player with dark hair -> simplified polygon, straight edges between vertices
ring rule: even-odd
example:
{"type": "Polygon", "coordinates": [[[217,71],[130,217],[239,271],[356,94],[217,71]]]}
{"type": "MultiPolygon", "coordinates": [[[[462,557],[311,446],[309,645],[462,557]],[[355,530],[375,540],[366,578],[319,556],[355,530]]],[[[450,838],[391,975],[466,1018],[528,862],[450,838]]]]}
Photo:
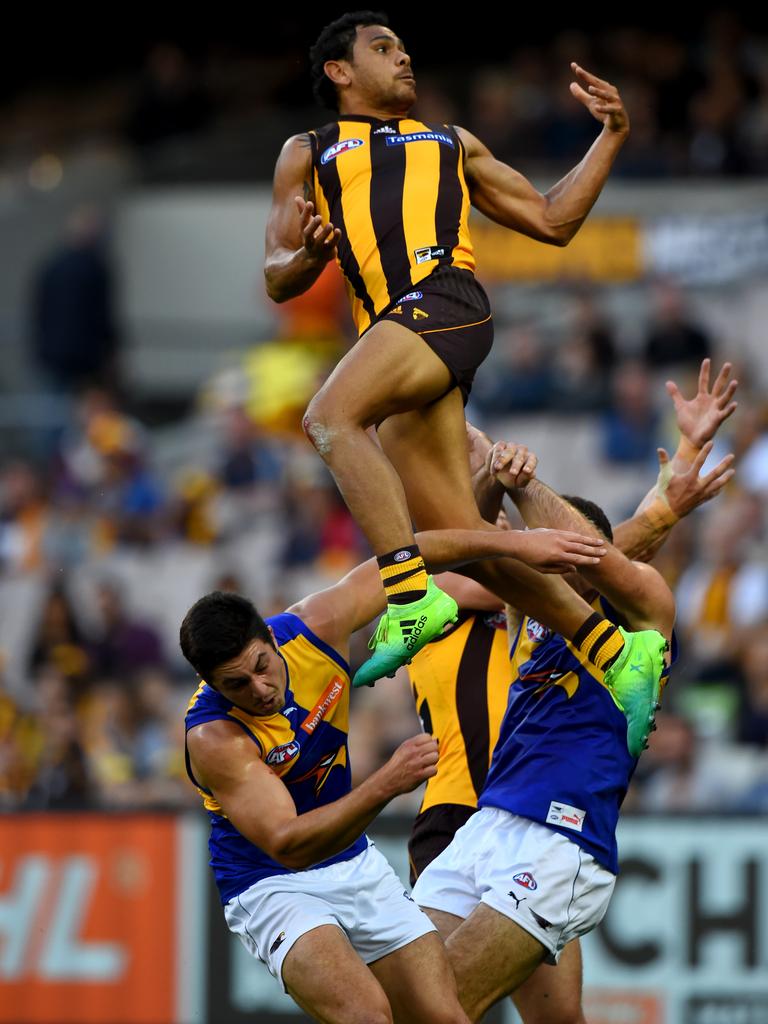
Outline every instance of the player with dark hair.
{"type": "MultiPolygon", "coordinates": [[[[187,612],[179,633],[183,654],[203,678],[186,714],[187,769],[211,817],[211,861],[229,925],[253,955],[263,960],[298,1004],[319,1021],[387,1024],[393,1020],[465,1024],[445,952],[428,919],[419,911],[381,855],[368,842],[363,830],[394,796],[409,791],[435,772],[437,743],[424,733],[404,742],[382,768],[352,790],[347,745],[349,690],[349,636],[380,612],[385,601],[373,559],[325,591],[311,595],[282,614],[264,620],[244,597],[217,591],[202,598],[187,612]]],[[[471,557],[517,557],[547,573],[597,561],[605,550],[601,540],[557,531],[502,533],[454,530],[419,535],[426,555],[437,564],[455,564],[471,557]]]]}
{"type": "MultiPolygon", "coordinates": [[[[456,615],[456,604],[429,579],[413,535],[412,518],[421,530],[454,527],[488,530],[475,505],[464,446],[464,405],[475,372],[492,345],[492,319],[487,297],[476,279],[468,221],[470,203],[498,223],[549,244],[566,245],[587,216],[629,131],[628,119],[616,88],[574,64],[571,92],[603,126],[585,158],[561,181],[542,196],[520,173],[494,159],[489,150],[464,128],[422,122],[409,115],[417,95],[410,58],[401,41],[377,12],[350,13],[324,29],[311,53],[316,90],[338,109],[337,120],[286,141],[276,167],[272,208],[267,229],[265,273],[269,295],[280,302],[308,289],[328,261],[336,257],[344,273],[360,340],[339,364],[307,408],[305,431],[331,470],[347,504],[376,553],[388,604],[372,643],[374,654],[355,674],[355,686],[392,674],[456,615]],[[419,637],[403,622],[419,621],[419,637]],[[366,432],[376,425],[381,447],[366,432]]],[[[564,584],[524,573],[511,563],[500,571],[480,564],[472,570],[492,589],[572,640],[599,669],[609,669],[609,683],[627,713],[632,750],[641,748],[652,722],[661,668],[658,635],[624,635],[564,584]],[[642,670],[629,676],[630,646],[632,662],[642,670]]]]}
{"type": "MultiPolygon", "coordinates": [[[[416,707],[425,729],[439,742],[440,758],[435,776],[429,777],[408,844],[412,883],[450,843],[457,830],[475,813],[504,717],[511,677],[505,613],[501,601],[487,589],[462,576],[448,572],[437,578],[440,585],[458,601],[461,610],[458,623],[419,652],[408,669],[416,707]]],[[[702,468],[718,426],[736,409],[732,398],[737,382],[728,383],[731,366],[726,364],[710,390],[708,361],[702,365],[698,393],[686,400],[672,381],[668,385],[678,416],[682,442],[672,460],[660,449],[660,476],[632,518],[616,526],[615,544],[635,560],[648,560],[664,541],[675,522],[718,493],[733,476],[733,456],[726,457],[709,473],[702,475],[702,468]]],[[[581,958],[578,939],[566,944],[556,966],[542,965],[512,995],[524,1024],[585,1024],[581,1006],[581,958]]],[[[472,462],[481,510],[488,517],[496,516],[504,490],[484,472],[490,442],[474,428],[468,428],[472,462]]],[[[509,452],[510,480],[520,487],[534,474],[537,459],[522,445],[509,452]]],[[[584,499],[563,496],[611,540],[615,539],[609,522],[599,506],[584,499]]],[[[541,641],[547,633],[529,619],[525,634],[541,641]]],[[[516,653],[523,651],[518,639],[516,653]]]]}

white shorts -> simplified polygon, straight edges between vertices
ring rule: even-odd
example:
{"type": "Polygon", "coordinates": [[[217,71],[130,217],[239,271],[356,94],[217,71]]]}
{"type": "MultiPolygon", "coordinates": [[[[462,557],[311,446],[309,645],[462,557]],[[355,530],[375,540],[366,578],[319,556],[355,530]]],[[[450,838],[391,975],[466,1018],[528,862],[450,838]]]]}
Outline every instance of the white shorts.
{"type": "Polygon", "coordinates": [[[228,926],[241,940],[251,955],[263,961],[285,990],[281,965],[293,944],[304,934],[322,925],[335,925],[345,933],[364,963],[376,961],[436,928],[409,895],[383,855],[372,844],[356,857],[324,867],[273,876],[261,880],[225,904],[224,911],[228,926]]]}
{"type": "Polygon", "coordinates": [[[413,890],[413,897],[420,906],[467,918],[479,903],[484,903],[512,920],[542,943],[548,951],[547,962],[556,963],[562,949],[571,940],[593,929],[605,914],[615,883],[615,876],[578,845],[556,832],[530,820],[497,808],[481,808],[456,834],[452,842],[420,875],[413,890]]]}

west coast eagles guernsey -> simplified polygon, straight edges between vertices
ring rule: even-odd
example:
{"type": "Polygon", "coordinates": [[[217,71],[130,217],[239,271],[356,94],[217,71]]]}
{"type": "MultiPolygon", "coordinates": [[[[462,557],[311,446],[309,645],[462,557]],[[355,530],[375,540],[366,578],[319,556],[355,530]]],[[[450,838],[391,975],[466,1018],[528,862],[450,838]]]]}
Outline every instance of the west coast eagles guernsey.
{"type": "MultiPolygon", "coordinates": [[[[349,714],[349,668],[344,658],[312,633],[300,618],[288,612],[266,619],[273,631],[288,674],[285,703],[281,711],[269,716],[254,716],[235,705],[203,681],[190,701],[185,718],[186,731],[207,721],[219,719],[235,722],[250,737],[259,756],[287,786],[299,814],[338,800],[352,789],[347,740],[349,714]]],[[[210,863],[224,904],[261,879],[290,871],[244,837],[225,816],[215,797],[195,780],[187,752],[187,771],[202,797],[212,825],[209,843],[210,863]]],[[[363,833],[348,849],[312,867],[318,867],[350,859],[366,849],[367,839],[363,833]]]]}
{"type": "MultiPolygon", "coordinates": [[[[508,705],[479,806],[499,808],[544,824],[582,847],[612,873],[618,873],[616,833],[619,811],[637,762],[627,750],[627,722],[604,683],[604,674],[585,659],[570,643],[529,617],[522,618],[512,650],[512,662],[517,671],[509,691],[508,705]]],[[[610,621],[617,621],[615,612],[602,597],[597,605],[610,621]]],[[[672,662],[677,656],[673,641],[672,662]]]]}
{"type": "Polygon", "coordinates": [[[366,115],[344,115],[336,121],[308,133],[312,149],[313,186],[316,209],[325,222],[331,222],[342,231],[337,251],[339,264],[346,280],[354,321],[360,334],[441,264],[474,272],[475,264],[468,226],[470,199],[463,168],[464,149],[454,126],[429,124],[410,118],[377,119],[366,115]]]}

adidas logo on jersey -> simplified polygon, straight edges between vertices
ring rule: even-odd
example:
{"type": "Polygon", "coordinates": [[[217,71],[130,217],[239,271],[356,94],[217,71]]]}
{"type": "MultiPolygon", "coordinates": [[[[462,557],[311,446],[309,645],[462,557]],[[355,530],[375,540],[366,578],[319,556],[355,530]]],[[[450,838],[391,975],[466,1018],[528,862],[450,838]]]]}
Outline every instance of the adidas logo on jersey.
{"type": "Polygon", "coordinates": [[[412,311],[413,318],[414,320],[423,319],[429,318],[429,314],[423,311],[417,307],[414,307],[412,311]]]}
{"type": "Polygon", "coordinates": [[[374,135],[385,134],[398,134],[396,129],[387,125],[382,126],[382,127],[375,129],[373,133],[374,135]]]}
{"type": "Polygon", "coordinates": [[[426,615],[422,615],[419,619],[400,620],[400,626],[404,644],[407,650],[410,651],[414,648],[428,620],[426,615]]]}

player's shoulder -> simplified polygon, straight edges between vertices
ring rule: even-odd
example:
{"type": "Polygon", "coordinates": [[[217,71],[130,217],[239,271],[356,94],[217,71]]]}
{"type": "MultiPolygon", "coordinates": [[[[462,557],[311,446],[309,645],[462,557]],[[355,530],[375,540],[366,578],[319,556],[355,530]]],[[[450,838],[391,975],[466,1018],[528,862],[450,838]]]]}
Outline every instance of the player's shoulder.
{"type": "Polygon", "coordinates": [[[314,617],[308,610],[305,602],[300,602],[278,615],[270,615],[265,622],[271,628],[276,644],[285,649],[292,640],[297,640],[302,637],[318,652],[330,658],[345,672],[349,672],[347,660],[326,637],[322,622],[317,622],[314,617]]]}

